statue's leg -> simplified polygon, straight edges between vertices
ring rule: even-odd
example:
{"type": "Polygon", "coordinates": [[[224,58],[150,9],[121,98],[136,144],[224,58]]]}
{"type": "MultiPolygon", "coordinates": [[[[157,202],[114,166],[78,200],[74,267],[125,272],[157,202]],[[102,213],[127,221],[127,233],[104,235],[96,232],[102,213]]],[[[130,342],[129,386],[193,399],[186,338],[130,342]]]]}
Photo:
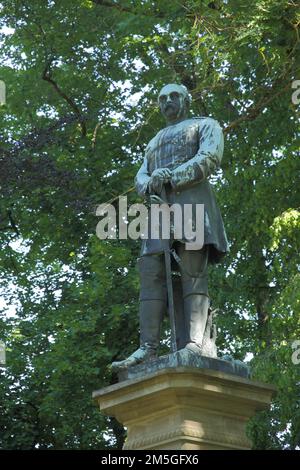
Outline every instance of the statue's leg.
{"type": "Polygon", "coordinates": [[[208,247],[204,246],[202,250],[193,251],[185,249],[185,245],[178,246],[178,253],[181,260],[180,272],[181,272],[182,285],[184,308],[184,316],[186,324],[186,330],[187,338],[185,347],[194,352],[201,354],[201,350],[205,328],[207,322],[209,303],[207,280],[208,254],[208,247]]]}
{"type": "Polygon", "coordinates": [[[160,338],[160,329],[163,317],[166,311],[167,301],[167,294],[165,273],[164,266],[164,260],[162,255],[146,255],[138,259],[138,266],[140,278],[140,301],[139,308],[140,330],[140,348],[123,361],[116,362],[112,364],[113,368],[118,369],[127,368],[152,358],[156,357],[160,338]]]}

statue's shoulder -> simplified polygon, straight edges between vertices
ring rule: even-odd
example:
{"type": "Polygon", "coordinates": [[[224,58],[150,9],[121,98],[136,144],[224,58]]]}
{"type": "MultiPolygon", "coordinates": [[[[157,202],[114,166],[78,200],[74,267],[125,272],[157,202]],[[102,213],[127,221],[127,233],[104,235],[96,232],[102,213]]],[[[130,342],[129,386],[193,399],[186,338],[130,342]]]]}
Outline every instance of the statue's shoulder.
{"type": "Polygon", "coordinates": [[[153,150],[153,149],[156,145],[159,139],[161,132],[160,130],[148,143],[146,147],[146,155],[149,151],[153,150]]]}
{"type": "Polygon", "coordinates": [[[164,133],[166,129],[167,128],[162,128],[164,129],[159,130],[155,136],[149,141],[146,147],[146,154],[150,152],[152,150],[157,146],[160,139],[164,133]]]}

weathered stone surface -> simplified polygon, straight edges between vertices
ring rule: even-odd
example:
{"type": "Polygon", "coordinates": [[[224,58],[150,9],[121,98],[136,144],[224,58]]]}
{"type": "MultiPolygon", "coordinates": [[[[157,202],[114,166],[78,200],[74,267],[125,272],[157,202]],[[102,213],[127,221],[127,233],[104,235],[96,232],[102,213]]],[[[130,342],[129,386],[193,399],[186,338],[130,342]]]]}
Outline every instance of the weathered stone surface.
{"type": "Polygon", "coordinates": [[[250,368],[245,364],[240,361],[229,361],[221,359],[197,355],[185,349],[181,350],[158,358],[129,368],[121,371],[118,374],[119,381],[146,376],[160,370],[168,368],[187,367],[192,367],[198,369],[209,369],[235,375],[246,378],[250,378],[250,368]]]}
{"type": "Polygon", "coordinates": [[[101,412],[109,416],[113,416],[127,428],[127,439],[123,448],[132,450],[147,449],[174,450],[251,449],[251,444],[246,436],[245,427],[247,422],[257,411],[267,409],[274,391],[274,387],[247,379],[239,376],[202,368],[178,367],[174,366],[156,371],[146,376],[133,378],[95,392],[92,397],[98,402],[101,412]]]}

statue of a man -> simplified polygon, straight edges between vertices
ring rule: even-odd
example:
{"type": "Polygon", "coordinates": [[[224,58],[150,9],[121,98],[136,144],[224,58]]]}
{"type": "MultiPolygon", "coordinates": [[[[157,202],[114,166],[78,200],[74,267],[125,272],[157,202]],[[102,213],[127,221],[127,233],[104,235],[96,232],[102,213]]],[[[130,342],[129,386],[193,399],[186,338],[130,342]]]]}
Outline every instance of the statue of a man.
{"type": "MultiPolygon", "coordinates": [[[[176,252],[180,276],[174,290],[176,317],[177,349],[185,348],[197,354],[201,354],[204,334],[208,316],[209,304],[207,274],[208,263],[218,263],[228,250],[228,244],[221,215],[208,177],[220,166],[224,147],[222,130],[218,122],[209,117],[188,118],[190,99],[187,89],[183,85],[170,84],[163,87],[159,94],[158,101],[162,113],[166,120],[166,127],[158,132],[147,146],[143,163],[135,178],[137,192],[142,196],[151,198],[152,202],[157,202],[164,189],[164,200],[170,204],[204,204],[204,246],[198,250],[186,250],[184,235],[181,240],[170,240],[169,244],[176,252]]],[[[123,361],[112,363],[116,369],[126,368],[152,358],[156,357],[160,339],[160,325],[168,307],[167,287],[163,247],[159,241],[150,238],[142,241],[141,255],[138,261],[140,280],[140,302],[139,306],[140,328],[140,348],[123,361]]]]}

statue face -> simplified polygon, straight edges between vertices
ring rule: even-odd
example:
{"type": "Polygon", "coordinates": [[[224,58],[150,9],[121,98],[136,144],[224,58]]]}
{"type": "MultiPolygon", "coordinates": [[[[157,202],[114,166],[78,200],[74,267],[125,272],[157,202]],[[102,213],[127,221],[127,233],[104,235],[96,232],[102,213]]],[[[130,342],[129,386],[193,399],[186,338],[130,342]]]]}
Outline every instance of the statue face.
{"type": "Polygon", "coordinates": [[[170,84],[163,87],[159,94],[158,100],[161,111],[165,118],[169,122],[177,121],[185,116],[186,112],[185,101],[184,103],[185,98],[183,88],[179,85],[174,84],[170,84]]]}

